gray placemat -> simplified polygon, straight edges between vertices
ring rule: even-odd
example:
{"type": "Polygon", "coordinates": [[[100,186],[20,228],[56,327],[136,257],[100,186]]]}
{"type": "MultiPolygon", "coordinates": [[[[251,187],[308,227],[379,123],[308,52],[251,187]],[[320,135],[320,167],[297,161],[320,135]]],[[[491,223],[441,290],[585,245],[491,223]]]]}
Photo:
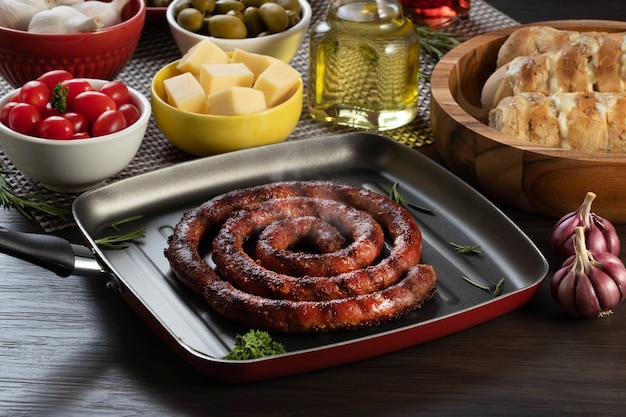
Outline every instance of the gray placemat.
{"type": "MultiPolygon", "coordinates": [[[[180,54],[165,23],[147,23],[137,49],[129,62],[117,78],[148,97],[151,78],[161,67],[179,58],[180,54]]],[[[194,158],[171,145],[158,129],[151,118],[143,143],[136,156],[126,169],[115,177],[110,179],[109,183],[188,160],[194,158]]],[[[458,33],[467,38],[494,30],[517,25],[516,21],[508,17],[481,0],[474,0],[469,18],[448,27],[446,31],[458,33]]],[[[430,126],[429,101],[429,83],[422,79],[419,88],[420,99],[418,116],[411,124],[383,133],[411,148],[415,148],[434,143],[430,126]]],[[[77,195],[67,194],[51,193],[17,171],[0,148],[0,171],[11,172],[3,176],[18,194],[48,194],[44,201],[59,206],[70,207],[72,202],[77,195]]],[[[310,118],[307,109],[303,108],[301,120],[288,140],[294,140],[317,136],[346,132],[350,129],[314,121],[310,118]]],[[[47,233],[76,225],[70,217],[65,219],[33,212],[33,216],[47,233]]],[[[291,64],[302,73],[306,84],[308,55],[308,45],[305,40],[291,64]]],[[[327,1],[310,1],[313,10],[312,25],[325,14],[327,1]]],[[[427,56],[421,56],[420,71],[430,74],[436,61],[427,56]]],[[[0,77],[0,94],[4,95],[11,90],[10,85],[0,77]]]]}

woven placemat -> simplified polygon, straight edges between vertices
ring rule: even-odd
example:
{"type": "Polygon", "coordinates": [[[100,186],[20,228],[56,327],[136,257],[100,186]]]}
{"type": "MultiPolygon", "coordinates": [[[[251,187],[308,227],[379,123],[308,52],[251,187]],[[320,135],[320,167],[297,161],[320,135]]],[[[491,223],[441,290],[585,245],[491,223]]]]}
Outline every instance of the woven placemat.
{"type": "MultiPolygon", "coordinates": [[[[149,97],[149,90],[151,79],[160,68],[168,63],[180,58],[180,54],[165,23],[147,23],[137,49],[129,62],[117,78],[149,97]]],[[[110,179],[109,183],[192,159],[193,157],[172,146],[159,130],[151,118],[143,143],[136,156],[126,169],[115,177],[110,179]]],[[[474,0],[469,18],[458,22],[446,29],[446,31],[457,33],[467,38],[494,30],[517,25],[516,21],[508,17],[481,0],[474,0]]],[[[432,133],[430,128],[429,99],[429,83],[422,79],[419,88],[420,99],[418,116],[411,124],[391,131],[385,131],[385,135],[412,148],[416,148],[433,143],[432,133]]],[[[2,150],[0,148],[0,171],[11,173],[3,176],[17,194],[47,194],[45,201],[54,205],[70,207],[77,195],[55,193],[51,193],[15,169],[2,150]]],[[[351,129],[313,121],[304,107],[301,120],[288,140],[295,140],[310,137],[347,132],[351,129]]],[[[76,225],[71,218],[64,219],[35,212],[31,214],[47,233],[76,225]]],[[[302,73],[306,84],[308,57],[308,45],[305,40],[291,64],[302,73]]],[[[313,13],[312,25],[325,14],[327,1],[310,1],[313,13]]],[[[420,70],[424,73],[430,73],[436,61],[427,56],[421,56],[420,70]]],[[[0,95],[11,91],[9,84],[0,77],[0,95]]]]}

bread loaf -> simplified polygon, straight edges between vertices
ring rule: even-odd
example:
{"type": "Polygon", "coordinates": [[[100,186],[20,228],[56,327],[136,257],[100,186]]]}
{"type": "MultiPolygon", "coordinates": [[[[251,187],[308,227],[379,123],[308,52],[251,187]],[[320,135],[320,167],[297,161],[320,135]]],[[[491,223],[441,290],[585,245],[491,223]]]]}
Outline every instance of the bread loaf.
{"type": "Polygon", "coordinates": [[[489,123],[490,127],[536,145],[565,148],[588,152],[626,152],[626,93],[577,93],[558,93],[547,96],[539,93],[522,93],[504,98],[489,114],[489,123]]]}
{"type": "Polygon", "coordinates": [[[497,68],[501,67],[519,56],[526,56],[536,52],[540,53],[552,51],[556,51],[575,42],[584,36],[597,38],[601,38],[613,34],[602,32],[583,32],[562,30],[547,26],[536,25],[538,26],[525,26],[518,29],[511,33],[499,50],[497,61],[497,68]]]}
{"type": "Polygon", "coordinates": [[[484,109],[491,109],[504,97],[525,92],[537,92],[547,95],[559,92],[621,92],[626,90],[626,67],[620,63],[626,60],[626,51],[622,51],[622,45],[626,46],[626,35],[620,33],[601,36],[581,36],[571,43],[556,51],[540,52],[532,52],[528,55],[514,58],[510,62],[496,70],[484,85],[481,100],[484,109]]]}

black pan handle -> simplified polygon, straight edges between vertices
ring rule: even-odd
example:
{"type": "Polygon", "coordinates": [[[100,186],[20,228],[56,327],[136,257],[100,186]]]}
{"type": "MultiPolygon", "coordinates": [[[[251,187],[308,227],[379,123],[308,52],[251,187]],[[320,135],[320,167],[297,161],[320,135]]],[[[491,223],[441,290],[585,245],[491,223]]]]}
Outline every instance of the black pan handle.
{"type": "MultiPolygon", "coordinates": [[[[75,272],[76,255],[75,246],[65,239],[56,236],[43,234],[19,232],[0,227],[0,251],[40,266],[49,270],[62,277],[69,276],[75,272]]],[[[88,248],[84,247],[83,248],[88,251],[88,248]]]]}

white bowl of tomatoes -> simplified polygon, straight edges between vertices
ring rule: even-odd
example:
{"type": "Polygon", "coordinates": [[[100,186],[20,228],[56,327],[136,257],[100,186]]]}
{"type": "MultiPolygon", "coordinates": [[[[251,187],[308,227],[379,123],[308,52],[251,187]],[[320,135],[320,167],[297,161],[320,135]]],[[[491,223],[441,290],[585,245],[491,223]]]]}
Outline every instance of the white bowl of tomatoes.
{"type": "Polygon", "coordinates": [[[96,187],[123,170],[135,156],[143,140],[151,113],[151,107],[148,99],[135,90],[118,81],[75,78],[65,71],[57,70],[47,73],[0,98],[0,143],[6,155],[16,168],[48,189],[56,192],[69,193],[82,192],[96,187]]]}

